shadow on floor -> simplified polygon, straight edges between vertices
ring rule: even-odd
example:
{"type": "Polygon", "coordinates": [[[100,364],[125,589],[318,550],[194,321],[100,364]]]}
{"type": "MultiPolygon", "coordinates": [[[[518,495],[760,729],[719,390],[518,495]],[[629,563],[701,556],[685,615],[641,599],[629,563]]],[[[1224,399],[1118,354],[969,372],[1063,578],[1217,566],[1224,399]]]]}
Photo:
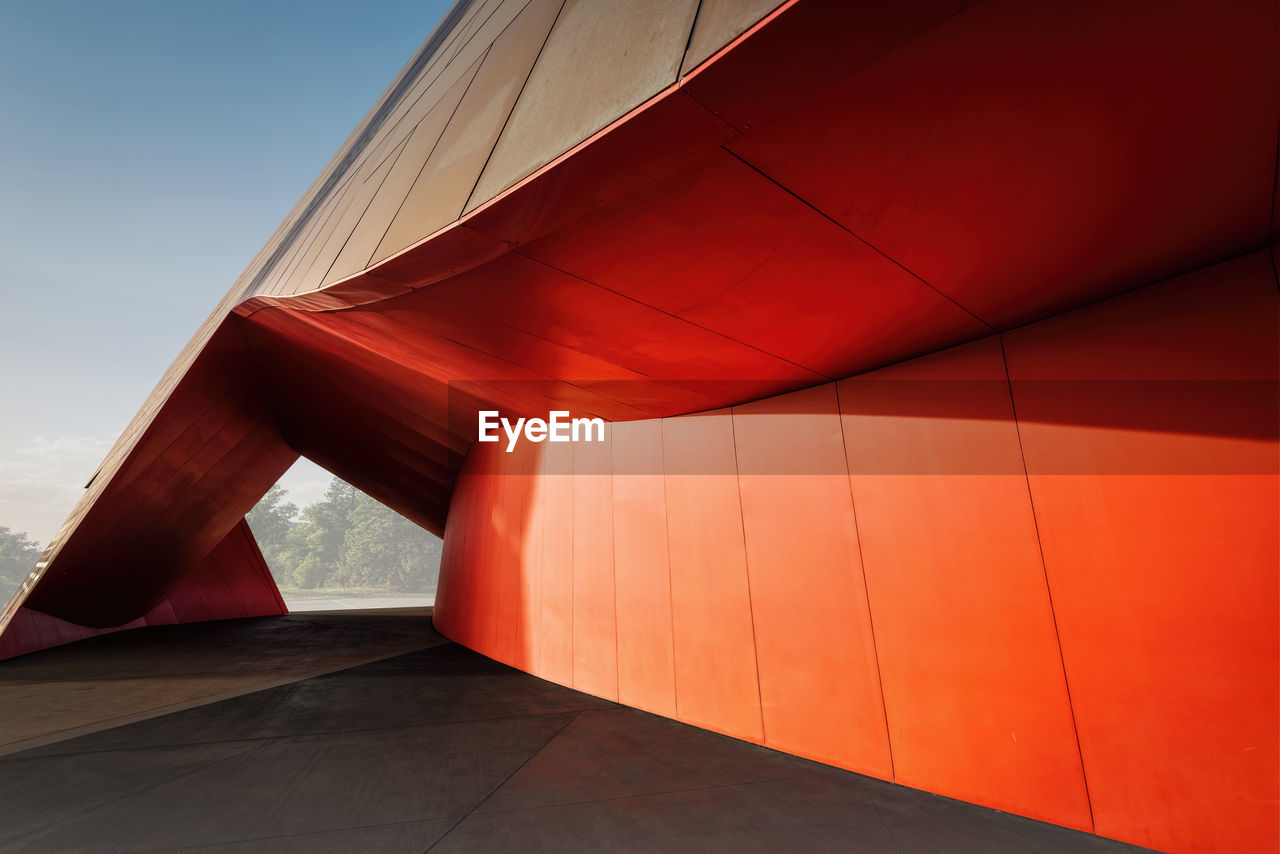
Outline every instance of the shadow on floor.
{"type": "MultiPolygon", "coordinates": [[[[1093,852],[1138,850],[1111,841],[900,787],[723,737],[576,692],[498,664],[425,631],[422,617],[396,616],[368,630],[416,638],[423,649],[0,757],[0,852],[289,852],[616,851],[1034,852],[1093,852]]],[[[235,621],[157,638],[176,657],[184,644],[223,650],[224,665],[252,651],[265,632],[258,621],[235,621]]],[[[67,648],[49,662],[70,671],[77,655],[130,671],[130,655],[154,656],[139,634],[130,644],[103,649],[87,643],[67,648]]],[[[349,616],[296,619],[284,636],[356,629],[349,616]]],[[[321,638],[301,639],[314,656],[328,644],[321,638]]],[[[40,654],[24,658],[23,670],[40,670],[40,654]]]]}

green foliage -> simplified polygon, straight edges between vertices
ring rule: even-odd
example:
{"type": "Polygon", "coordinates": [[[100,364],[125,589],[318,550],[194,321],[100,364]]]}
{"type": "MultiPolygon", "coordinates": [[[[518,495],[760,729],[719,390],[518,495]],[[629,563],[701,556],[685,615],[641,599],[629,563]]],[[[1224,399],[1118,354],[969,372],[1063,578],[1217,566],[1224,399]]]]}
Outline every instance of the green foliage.
{"type": "MultiPolygon", "coordinates": [[[[436,588],[442,544],[440,539],[341,480],[334,478],[322,500],[299,511],[296,505],[287,501],[287,490],[274,485],[246,517],[277,583],[283,586],[304,588],[343,587],[382,588],[390,592],[432,592],[436,588]]],[[[41,547],[26,534],[0,526],[0,606],[31,572],[41,553],[41,547]]]]}
{"type": "Polygon", "coordinates": [[[268,566],[275,567],[280,561],[280,553],[294,526],[294,520],[298,512],[297,505],[285,501],[288,492],[278,484],[273,486],[249,513],[246,518],[258,542],[268,566]]]}
{"type": "MultiPolygon", "coordinates": [[[[33,568],[41,553],[40,545],[30,539],[26,533],[21,532],[13,533],[6,527],[0,527],[0,593],[6,593],[16,589],[33,568]]],[[[8,596],[3,596],[0,600],[0,607],[8,596]]]]}
{"type": "Polygon", "coordinates": [[[441,542],[404,517],[396,514],[377,502],[360,494],[349,516],[351,525],[344,539],[344,550],[338,575],[340,583],[346,586],[377,586],[383,584],[398,590],[422,590],[426,581],[422,569],[429,566],[435,570],[429,586],[434,589],[434,576],[438,574],[441,542]]]}
{"type": "Polygon", "coordinates": [[[433,592],[440,567],[441,540],[338,478],[333,478],[324,499],[303,509],[299,519],[296,506],[285,501],[288,492],[276,485],[246,518],[279,585],[311,589],[332,586],[381,587],[394,592],[433,592]]]}

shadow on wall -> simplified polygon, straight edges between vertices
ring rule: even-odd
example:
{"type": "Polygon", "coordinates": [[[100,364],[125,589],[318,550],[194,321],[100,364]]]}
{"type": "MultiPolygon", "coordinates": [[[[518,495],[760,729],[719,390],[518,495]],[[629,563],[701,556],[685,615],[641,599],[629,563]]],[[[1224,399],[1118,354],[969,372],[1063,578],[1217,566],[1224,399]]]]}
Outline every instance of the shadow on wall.
{"type": "Polygon", "coordinates": [[[1280,594],[1280,493],[1277,471],[1277,282],[1265,253],[1257,253],[1059,317],[850,379],[715,412],[611,425],[606,443],[475,445],[453,492],[435,620],[443,634],[491,657],[584,691],[825,762],[957,798],[1161,849],[1270,850],[1277,838],[1280,628],[1274,604],[1280,594]]]}

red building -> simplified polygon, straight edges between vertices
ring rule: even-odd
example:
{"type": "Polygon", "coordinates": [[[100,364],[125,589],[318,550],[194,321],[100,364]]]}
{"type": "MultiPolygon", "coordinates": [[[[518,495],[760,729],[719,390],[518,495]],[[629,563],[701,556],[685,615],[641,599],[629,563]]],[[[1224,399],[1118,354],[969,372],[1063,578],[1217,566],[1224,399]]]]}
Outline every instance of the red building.
{"type": "Polygon", "coordinates": [[[126,626],[278,613],[284,608],[241,517],[301,454],[446,538],[435,624],[450,639],[548,680],[794,754],[945,795],[1143,845],[1178,851],[1277,851],[1280,702],[1280,295],[1276,190],[1280,81],[1276,2],[825,2],[821,0],[459,0],[168,370],[0,621],[0,655],[14,655],[126,626]],[[606,442],[475,444],[478,410],[544,419],[553,409],[609,421],[606,442]]]}

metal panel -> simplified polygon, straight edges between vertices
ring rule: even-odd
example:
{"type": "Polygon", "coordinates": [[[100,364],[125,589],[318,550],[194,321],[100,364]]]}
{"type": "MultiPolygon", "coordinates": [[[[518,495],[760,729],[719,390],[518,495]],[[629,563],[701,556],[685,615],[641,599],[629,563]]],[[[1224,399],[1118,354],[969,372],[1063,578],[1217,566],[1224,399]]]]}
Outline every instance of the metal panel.
{"type": "Polygon", "coordinates": [[[508,475],[512,515],[508,519],[508,537],[516,542],[516,554],[509,559],[511,570],[517,574],[515,582],[518,605],[514,666],[531,673],[539,667],[542,632],[542,565],[543,555],[542,492],[543,482],[540,476],[543,446],[522,441],[512,454],[514,459],[510,467],[516,474],[508,475]]]}
{"type": "Polygon", "coordinates": [[[996,328],[1008,328],[1257,248],[1266,241],[1270,221],[1280,99],[1275,98],[1277,6],[1272,0],[1245,0],[1225,6],[1191,0],[1085,4],[1057,0],[1026,4],[973,4],[918,38],[728,147],[996,328]]]}
{"type": "Polygon", "coordinates": [[[477,575],[473,563],[473,517],[487,509],[473,498],[477,488],[477,481],[469,475],[478,460],[469,458],[464,460],[452,490],[451,510],[443,535],[441,566],[435,599],[435,611],[433,621],[438,631],[459,643],[473,643],[477,636],[481,600],[477,588],[477,575]]]}
{"type": "Polygon", "coordinates": [[[1009,333],[1006,348],[1043,547],[1099,833],[1166,850],[1267,851],[1280,841],[1280,530],[1280,468],[1276,440],[1280,300],[1270,260],[1263,251],[1009,333]]]}
{"type": "MultiPolygon", "coordinates": [[[[538,336],[560,345],[584,351],[650,378],[675,380],[724,379],[728,390],[740,376],[744,395],[757,388],[763,393],[823,379],[820,375],[795,366],[707,330],[513,253],[478,269],[430,287],[431,296],[455,307],[522,330],[538,329],[538,336]]],[[[636,385],[637,393],[647,389],[636,385]]]]}
{"type": "Polygon", "coordinates": [[[664,481],[661,420],[648,420],[610,424],[613,438],[612,481],[619,701],[663,715],[676,716],[676,706],[672,632],[671,593],[664,481]]]}
{"type": "Polygon", "coordinates": [[[273,294],[290,294],[316,287],[320,284],[319,278],[312,278],[311,271],[318,258],[332,239],[334,231],[339,227],[349,207],[356,201],[363,182],[354,174],[350,181],[334,192],[331,199],[317,211],[314,217],[314,226],[298,244],[292,257],[282,264],[279,276],[265,292],[273,294]]]}
{"type": "MultiPolygon", "coordinates": [[[[246,523],[242,519],[206,557],[179,578],[162,601],[141,618],[121,627],[166,625],[214,619],[227,619],[285,614],[287,610],[246,523]]],[[[74,624],[23,607],[0,639],[0,660],[118,630],[114,628],[100,630],[74,624]]]]}
{"type": "Polygon", "coordinates": [[[290,293],[297,293],[317,288],[331,281],[330,274],[335,262],[396,162],[401,154],[407,138],[397,147],[393,147],[367,175],[356,180],[360,182],[349,190],[350,197],[340,215],[336,216],[328,235],[318,249],[310,266],[304,274],[299,277],[290,293]]]}
{"type": "Polygon", "coordinates": [[[675,81],[696,10],[697,0],[568,0],[538,60],[466,208],[477,207],[675,81]]]}
{"type": "Polygon", "coordinates": [[[730,412],[724,411],[663,420],[663,435],[675,657],[677,713],[682,720],[757,742],[763,739],[751,606],[730,412]]]}
{"type": "Polygon", "coordinates": [[[737,457],[765,740],[766,745],[884,778],[893,776],[872,626],[868,607],[834,383],[733,408],[732,418],[737,457]]]}
{"type": "Polygon", "coordinates": [[[574,509],[573,546],[573,618],[574,688],[614,701],[618,696],[618,665],[614,570],[613,508],[610,437],[606,430],[606,442],[573,442],[573,495],[574,509]]]}
{"type": "Polygon", "coordinates": [[[412,185],[373,254],[370,264],[389,256],[459,218],[519,94],[558,13],[562,0],[533,0],[492,45],[431,156],[412,185]]]}
{"type": "Polygon", "coordinates": [[[553,266],[828,377],[840,377],[991,332],[985,325],[933,289],[728,153],[721,151],[519,250],[553,266]],[[781,294],[787,295],[785,309],[777,305],[781,294]]]}
{"type": "Polygon", "coordinates": [[[720,48],[749,28],[779,5],[779,0],[701,0],[680,73],[686,74],[720,48]]]}
{"type": "Polygon", "coordinates": [[[26,601],[29,607],[68,621],[97,628],[114,627],[143,615],[162,599],[175,580],[210,552],[298,456],[280,437],[256,370],[239,329],[224,324],[168,399],[166,423],[146,432],[131,452],[128,476],[112,478],[80,522],[80,537],[65,542],[58,567],[40,581],[26,601]],[[122,575],[100,572],[102,565],[127,566],[130,571],[122,575]]]}
{"type": "Polygon", "coordinates": [[[1089,831],[1092,823],[1065,680],[999,343],[993,337],[838,383],[840,402],[897,782],[1089,831]]]}
{"type": "Polygon", "coordinates": [[[728,123],[744,132],[762,127],[770,120],[803,102],[820,102],[819,95],[841,80],[923,34],[964,8],[964,0],[914,0],[910,3],[814,2],[808,0],[787,4],[767,24],[712,63],[702,65],[682,80],[682,87],[728,123]]]}
{"type": "Polygon", "coordinates": [[[573,643],[574,505],[572,474],[573,446],[562,444],[548,444],[542,459],[542,537],[543,541],[541,623],[542,629],[539,676],[563,685],[573,685],[573,643]]]}
{"type": "Polygon", "coordinates": [[[365,269],[410,188],[440,140],[441,136],[482,63],[478,59],[463,76],[432,107],[414,129],[407,142],[327,274],[324,281],[330,282],[365,269]]]}

